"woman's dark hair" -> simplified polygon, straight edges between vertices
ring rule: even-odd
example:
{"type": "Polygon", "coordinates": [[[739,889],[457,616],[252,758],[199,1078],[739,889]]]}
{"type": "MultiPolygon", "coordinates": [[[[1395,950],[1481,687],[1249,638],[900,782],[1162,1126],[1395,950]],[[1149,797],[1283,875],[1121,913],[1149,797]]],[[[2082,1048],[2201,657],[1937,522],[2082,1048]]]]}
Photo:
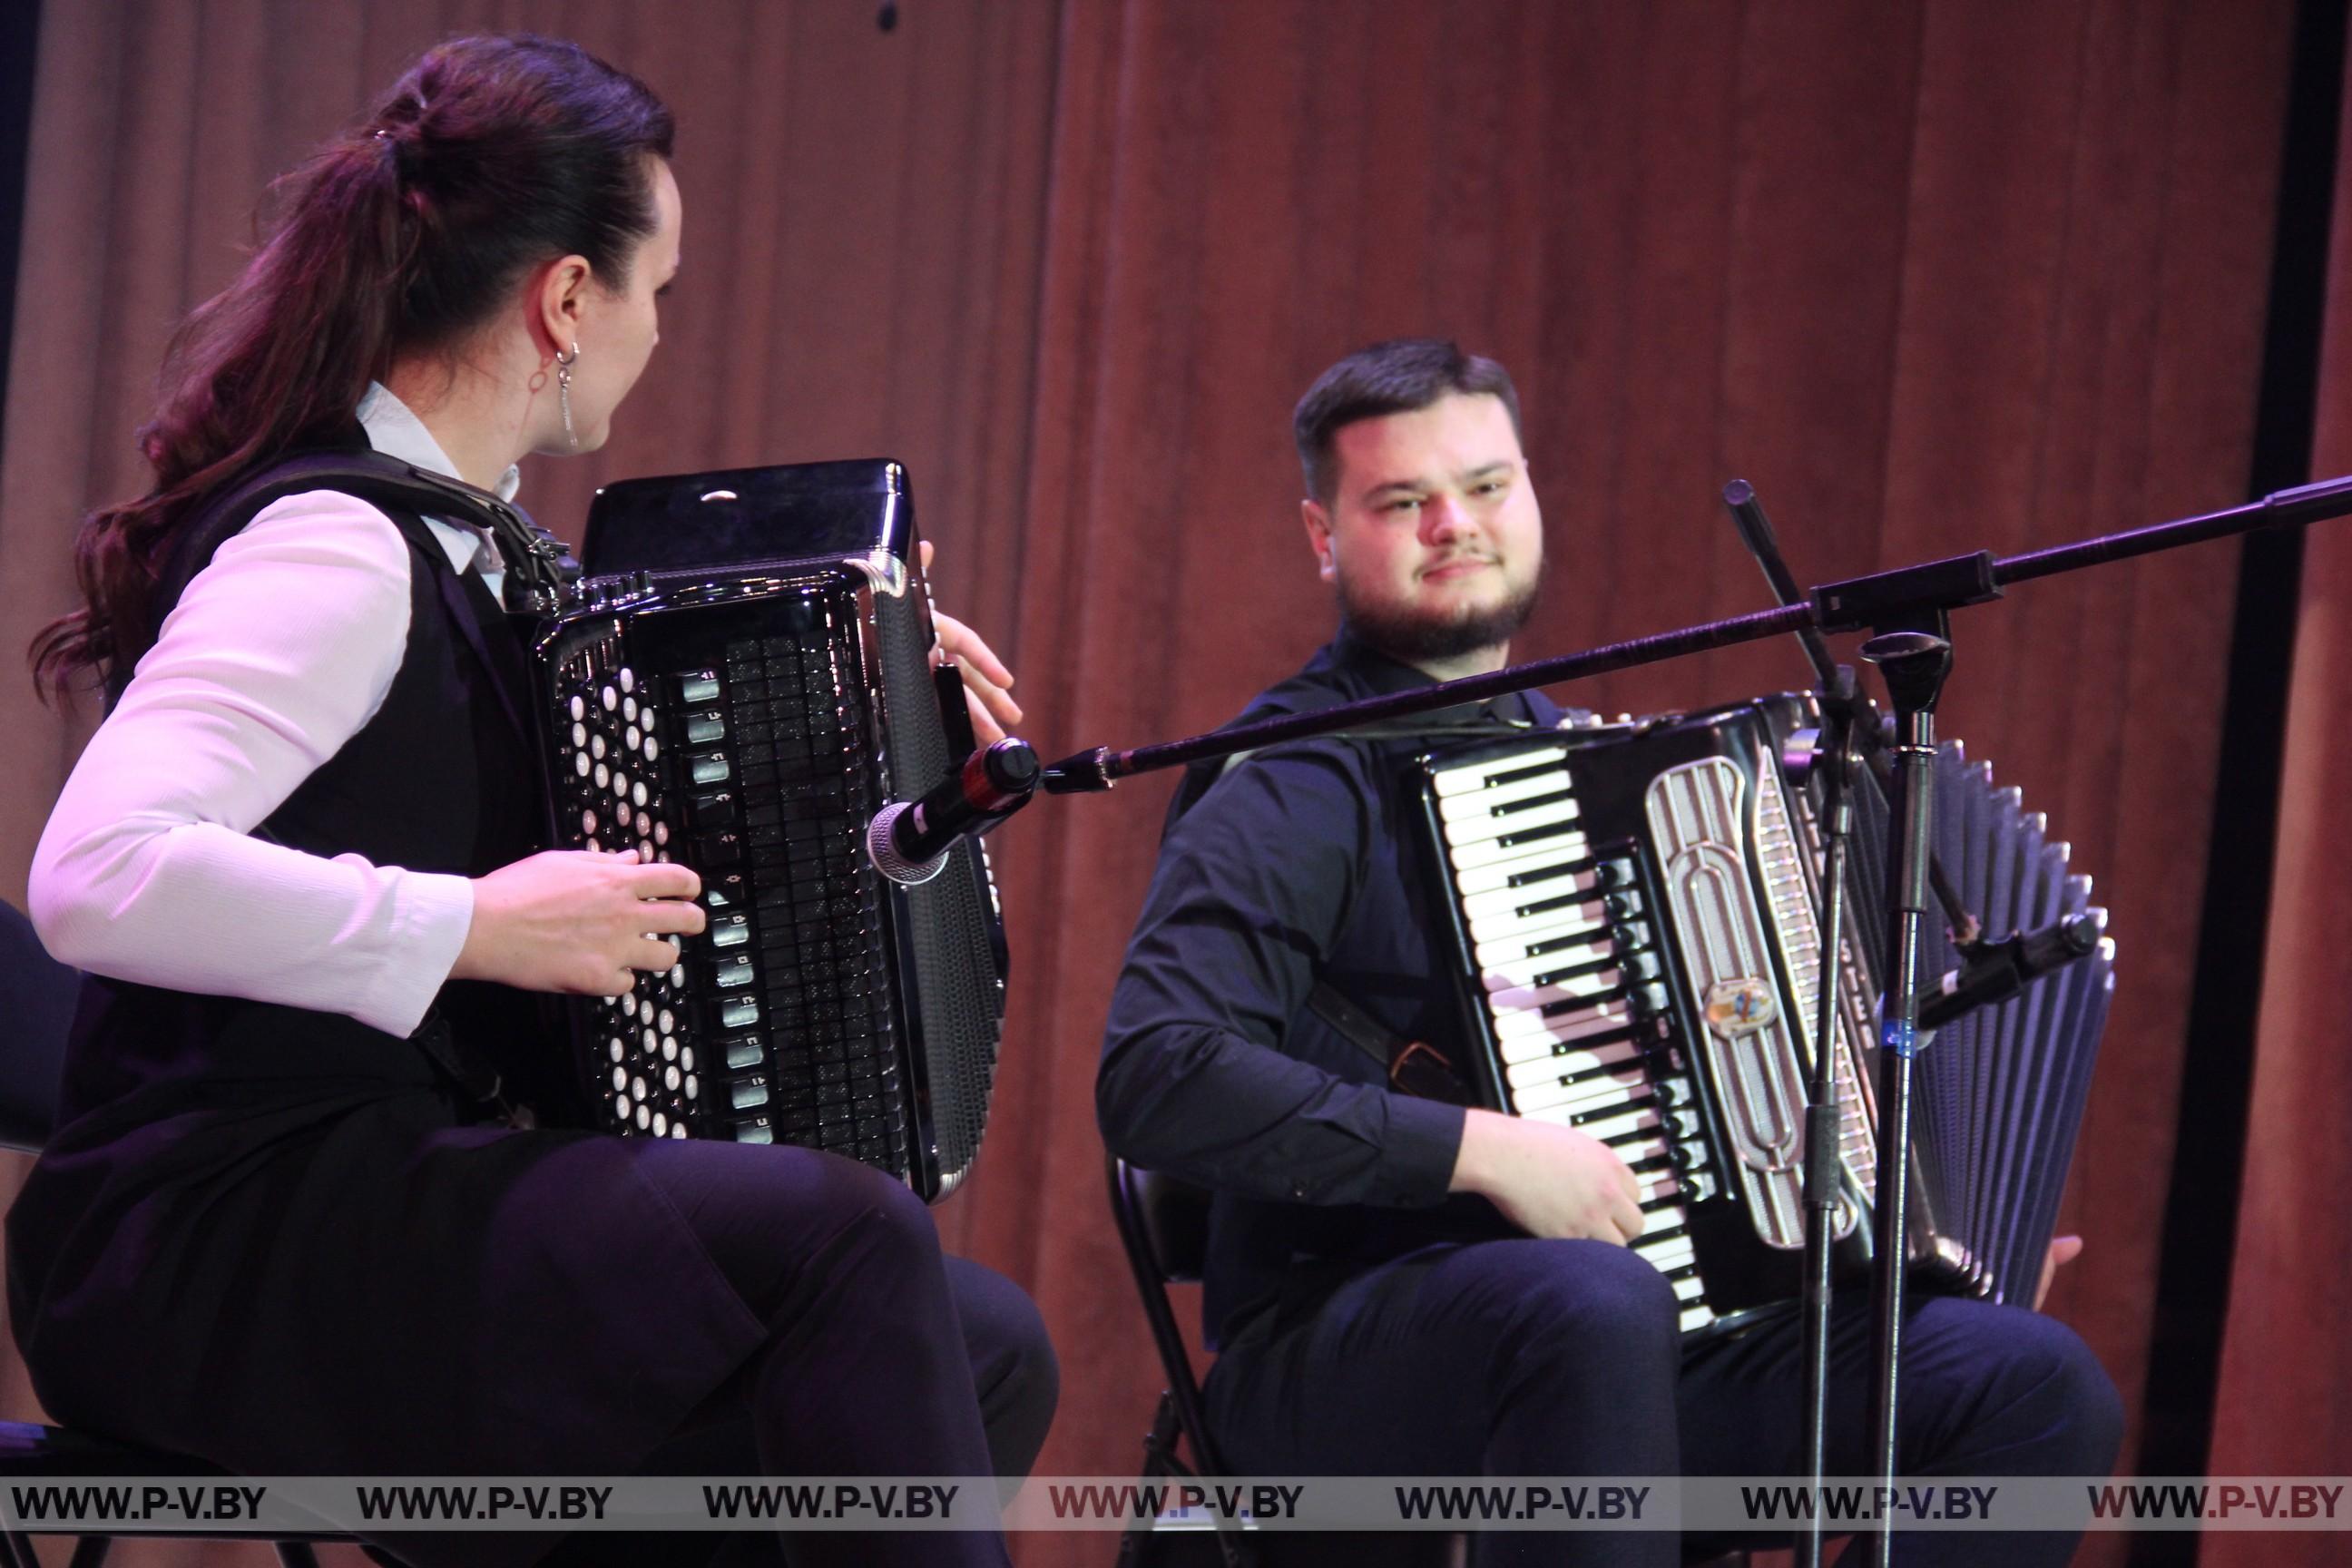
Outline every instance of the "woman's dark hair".
{"type": "Polygon", "coordinates": [[[1294,412],[1294,437],[1308,496],[1328,505],[1337,479],[1333,462],[1335,438],[1341,428],[1363,420],[1423,409],[1454,394],[1495,395],[1504,404],[1516,433],[1523,439],[1518,400],[1508,373],[1495,360],[1466,354],[1452,341],[1412,337],[1381,342],[1353,353],[1327,370],[1301,398],[1294,412]]]}
{"type": "Polygon", "coordinates": [[[268,232],[236,282],[189,314],[173,335],[159,376],[157,407],[136,438],[156,478],[147,496],[88,515],[76,536],[76,572],[86,606],[45,626],[30,648],[37,681],[50,694],[147,641],[153,587],[170,555],[177,526],[226,481],[294,449],[344,440],[367,383],[382,379],[398,356],[453,346],[487,321],[533,267],[565,254],[585,257],[605,288],[623,287],[634,247],[656,228],[652,159],[672,153],[672,115],[644,83],[567,42],[520,36],[461,38],[427,50],[372,113],[273,185],[268,232]]]}

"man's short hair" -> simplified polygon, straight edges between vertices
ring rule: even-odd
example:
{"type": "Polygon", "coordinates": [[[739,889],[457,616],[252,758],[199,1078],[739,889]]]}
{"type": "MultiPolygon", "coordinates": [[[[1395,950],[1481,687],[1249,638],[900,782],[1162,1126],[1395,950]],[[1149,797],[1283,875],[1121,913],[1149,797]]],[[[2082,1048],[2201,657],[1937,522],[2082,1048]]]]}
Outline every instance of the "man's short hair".
{"type": "Polygon", "coordinates": [[[1294,415],[1294,434],[1308,496],[1328,505],[1336,481],[1335,438],[1343,427],[1363,420],[1425,409],[1449,395],[1495,395],[1505,405],[1516,434],[1524,441],[1518,401],[1508,373],[1495,360],[1466,354],[1451,340],[1407,338],[1378,342],[1349,354],[1321,374],[1298,403],[1294,415]]]}

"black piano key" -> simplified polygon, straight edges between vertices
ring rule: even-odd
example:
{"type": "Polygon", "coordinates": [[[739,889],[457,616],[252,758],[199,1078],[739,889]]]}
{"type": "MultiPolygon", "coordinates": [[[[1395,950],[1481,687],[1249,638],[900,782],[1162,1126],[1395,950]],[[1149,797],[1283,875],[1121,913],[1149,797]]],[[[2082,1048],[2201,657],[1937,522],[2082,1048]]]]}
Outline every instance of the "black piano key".
{"type": "Polygon", "coordinates": [[[1568,765],[1564,759],[1555,756],[1529,764],[1508,768],[1481,776],[1481,787],[1489,789],[1496,788],[1556,773],[1565,777],[1568,772],[1568,765]]]}
{"type": "Polygon", "coordinates": [[[1539,843],[1546,839],[1569,835],[1580,834],[1586,831],[1580,819],[1571,818],[1564,821],[1497,836],[1493,842],[1498,847],[1507,848],[1539,843]]]}
{"type": "Polygon", "coordinates": [[[1533,809],[1573,802],[1575,798],[1574,791],[1565,788],[1550,794],[1522,797],[1498,804],[1489,808],[1488,815],[1496,818],[1502,818],[1533,809]]]}

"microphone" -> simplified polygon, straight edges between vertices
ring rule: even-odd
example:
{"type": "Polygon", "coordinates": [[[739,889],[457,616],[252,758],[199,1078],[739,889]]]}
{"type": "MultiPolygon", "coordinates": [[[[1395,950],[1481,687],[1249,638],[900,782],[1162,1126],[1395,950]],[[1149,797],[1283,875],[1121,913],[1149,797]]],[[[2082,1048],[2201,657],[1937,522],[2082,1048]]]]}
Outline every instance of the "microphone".
{"type": "Polygon", "coordinates": [[[2101,910],[2066,917],[2031,932],[2014,933],[2001,942],[1981,942],[1965,950],[1960,967],[1948,973],[1937,986],[1921,992],[1917,1024],[1922,1032],[1940,1027],[1978,1008],[2006,1000],[2032,984],[2092,953],[2099,942],[2103,922],[2101,910]]]}
{"type": "Polygon", "coordinates": [[[1035,752],[1025,741],[1010,737],[971,753],[958,770],[916,801],[889,804],[876,815],[866,836],[869,858],[884,877],[903,885],[918,885],[935,878],[946,865],[948,850],[961,837],[982,829],[1025,804],[1034,792],[1041,770],[1035,752]]]}

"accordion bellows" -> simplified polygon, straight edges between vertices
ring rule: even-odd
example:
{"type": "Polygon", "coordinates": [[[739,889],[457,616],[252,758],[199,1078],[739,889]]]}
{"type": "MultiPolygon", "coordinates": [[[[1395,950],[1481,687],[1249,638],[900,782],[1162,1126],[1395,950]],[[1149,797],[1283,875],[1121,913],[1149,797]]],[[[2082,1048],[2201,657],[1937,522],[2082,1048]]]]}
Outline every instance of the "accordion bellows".
{"type": "MultiPolygon", "coordinates": [[[[1803,1107],[1825,944],[1818,923],[1822,862],[1813,784],[1790,785],[1780,770],[1784,745],[1817,718],[1810,698],[1779,697],[1661,721],[1541,732],[1419,760],[1429,865],[1445,890],[1473,1087],[1488,1106],[1578,1127],[1614,1147],[1641,1180],[1647,1226],[1633,1246],[1673,1281],[1686,1332],[1727,1326],[1797,1295],[1801,1243],[1803,1107]]],[[[2031,1301],[2073,1150],[2113,985],[2113,944],[2103,939],[2093,956],[1942,1029],[1916,1060],[1910,1258],[1933,1283],[1998,1300],[2031,1301]]],[[[1839,1263],[1851,1269],[1868,1262],[1878,1140],[1874,1102],[1888,808],[1866,774],[1857,788],[1845,931],[1830,954],[1839,977],[1832,1040],[1843,1192],[1836,1218],[1839,1263]]],[[[2066,847],[1953,742],[1938,754],[1937,847],[1969,908],[1994,937],[2088,910],[2089,879],[2068,874],[2066,847]]],[[[1941,976],[1958,958],[1938,925],[1922,973],[1941,976]]]]}
{"type": "Polygon", "coordinates": [[[583,552],[590,570],[575,607],[540,625],[530,644],[557,847],[625,848],[688,865],[702,878],[709,924],[667,974],[641,974],[632,994],[572,1005],[583,1121],[616,1134],[792,1144],[835,1152],[890,1172],[934,1202],[956,1186],[977,1153],[989,1103],[1004,1001],[1003,931],[982,850],[966,840],[935,880],[908,888],[882,879],[865,853],[865,829],[880,806],[920,795],[961,759],[950,725],[964,725],[960,690],[949,709],[928,661],[932,637],[904,469],[876,461],[806,465],[627,481],[598,493],[583,552]]]}

